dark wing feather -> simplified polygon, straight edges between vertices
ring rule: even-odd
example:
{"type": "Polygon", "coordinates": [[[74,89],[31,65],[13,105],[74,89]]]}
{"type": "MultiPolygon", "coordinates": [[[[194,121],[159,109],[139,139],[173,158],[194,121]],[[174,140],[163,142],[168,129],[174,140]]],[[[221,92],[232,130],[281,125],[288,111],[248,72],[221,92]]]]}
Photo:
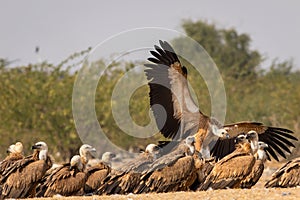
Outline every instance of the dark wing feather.
{"type": "MultiPolygon", "coordinates": [[[[259,140],[264,142],[270,146],[266,150],[269,154],[266,155],[271,155],[274,159],[278,161],[279,159],[277,155],[278,153],[281,157],[286,158],[286,153],[290,154],[291,152],[289,148],[296,146],[289,140],[297,141],[298,139],[292,135],[293,131],[284,128],[276,127],[272,127],[266,126],[261,123],[257,122],[241,122],[237,123],[224,125],[224,127],[228,132],[231,138],[234,138],[240,134],[249,132],[249,131],[253,130],[257,132],[259,137],[259,140]]],[[[217,143],[212,152],[214,156],[218,159],[220,159],[231,152],[234,147],[234,142],[229,144],[225,141],[229,139],[220,139],[217,143]]]]}
{"type": "Polygon", "coordinates": [[[167,42],[159,41],[161,46],[161,47],[155,45],[155,51],[149,51],[154,56],[147,59],[154,64],[145,64],[145,72],[150,90],[149,97],[150,95],[150,105],[155,117],[158,128],[163,135],[167,138],[178,139],[186,136],[185,133],[190,134],[191,130],[197,127],[199,119],[199,111],[190,94],[186,78],[187,71],[185,67],[181,66],[179,59],[171,46],[167,42]],[[187,126],[180,123],[186,120],[189,124],[187,126]],[[189,113],[183,117],[183,113],[189,113]],[[188,119],[183,118],[188,115],[188,119]],[[189,115],[190,114],[196,114],[194,115],[189,115]],[[161,107],[156,105],[161,105],[161,107]]]}
{"type": "Polygon", "coordinates": [[[216,143],[212,150],[212,156],[216,158],[216,160],[218,160],[233,152],[235,149],[235,141],[234,143],[235,138],[231,138],[226,140],[221,140],[219,139],[216,143]]]}

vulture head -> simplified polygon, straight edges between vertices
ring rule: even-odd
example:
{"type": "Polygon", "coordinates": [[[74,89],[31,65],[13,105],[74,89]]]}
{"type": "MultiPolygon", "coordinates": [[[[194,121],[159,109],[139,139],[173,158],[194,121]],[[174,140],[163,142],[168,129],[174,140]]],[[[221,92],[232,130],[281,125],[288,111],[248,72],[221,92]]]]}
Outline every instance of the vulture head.
{"type": "Polygon", "coordinates": [[[70,163],[70,170],[74,169],[76,172],[76,168],[78,171],[83,171],[83,164],[81,160],[81,156],[77,155],[76,155],[72,157],[70,163]]]}
{"type": "Polygon", "coordinates": [[[15,153],[14,150],[15,144],[13,144],[9,146],[6,152],[9,154],[11,153],[15,153]]]}
{"type": "Polygon", "coordinates": [[[247,135],[243,134],[238,135],[235,139],[235,145],[236,149],[239,149],[243,151],[253,155],[253,150],[249,141],[247,138],[247,135]]]}
{"type": "Polygon", "coordinates": [[[90,145],[86,144],[84,144],[80,147],[79,152],[79,153],[81,157],[85,163],[85,164],[87,163],[89,159],[97,157],[96,156],[96,149],[90,145]]]}
{"type": "Polygon", "coordinates": [[[160,151],[160,147],[154,144],[151,144],[147,145],[147,146],[145,150],[145,153],[151,154],[155,160],[156,159],[159,157],[160,151]]]}
{"type": "Polygon", "coordinates": [[[258,144],[258,148],[259,150],[263,150],[269,146],[265,143],[261,141],[259,141],[258,144]]]}
{"type": "Polygon", "coordinates": [[[234,141],[236,145],[247,143],[248,141],[245,134],[241,134],[237,136],[234,141]]]}
{"type": "Polygon", "coordinates": [[[107,163],[109,163],[113,161],[111,160],[117,156],[113,153],[111,152],[106,152],[104,153],[103,154],[101,160],[107,163]]]}
{"type": "Polygon", "coordinates": [[[195,141],[195,137],[193,136],[189,136],[185,139],[185,143],[189,148],[190,152],[188,153],[193,154],[194,154],[195,150],[195,145],[194,147],[195,141]]]}
{"type": "Polygon", "coordinates": [[[45,160],[47,159],[48,147],[46,143],[41,141],[42,142],[38,142],[33,145],[32,148],[33,149],[39,152],[38,156],[39,158],[39,160],[45,160]]]}
{"type": "Polygon", "coordinates": [[[267,157],[267,155],[265,151],[266,148],[268,148],[268,145],[266,143],[259,141],[258,144],[258,150],[256,155],[256,159],[266,161],[267,157]]]}
{"type": "Polygon", "coordinates": [[[212,133],[216,136],[222,138],[229,138],[230,136],[225,128],[219,128],[219,127],[215,125],[211,125],[212,133]]]}
{"type": "Polygon", "coordinates": [[[17,142],[14,146],[14,149],[13,149],[15,153],[23,153],[23,144],[21,142],[17,142]]]}
{"type": "Polygon", "coordinates": [[[43,150],[48,150],[48,147],[46,143],[41,141],[42,142],[39,142],[35,143],[32,147],[32,149],[36,149],[40,151],[43,150]]]}

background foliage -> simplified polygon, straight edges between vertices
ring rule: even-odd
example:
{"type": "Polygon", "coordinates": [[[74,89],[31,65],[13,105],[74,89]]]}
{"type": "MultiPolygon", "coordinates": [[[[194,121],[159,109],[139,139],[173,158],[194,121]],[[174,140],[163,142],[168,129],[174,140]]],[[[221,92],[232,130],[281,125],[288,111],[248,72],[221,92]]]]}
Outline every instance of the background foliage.
{"type": "MultiPolygon", "coordinates": [[[[288,61],[282,62],[275,62],[267,69],[262,70],[261,65],[264,59],[259,51],[251,49],[251,37],[247,34],[240,34],[234,29],[219,29],[213,24],[209,24],[203,21],[186,21],[182,25],[185,33],[203,46],[219,68],[225,84],[227,99],[227,108],[226,123],[246,120],[251,121],[259,121],[271,126],[278,126],[292,129],[299,139],[300,133],[300,71],[295,70],[292,62],[288,61]]],[[[1,59],[0,66],[0,133],[1,137],[0,144],[0,159],[5,156],[6,148],[17,141],[22,141],[25,146],[25,153],[30,154],[30,145],[42,139],[48,143],[50,151],[57,161],[68,160],[70,156],[76,153],[81,143],[75,128],[72,112],[72,96],[73,86],[77,73],[76,64],[68,64],[84,55],[89,51],[87,50],[72,55],[57,65],[46,63],[30,64],[26,66],[10,67],[6,60],[1,59]]],[[[147,139],[136,139],[123,133],[116,124],[112,116],[110,96],[117,81],[123,76],[125,72],[133,67],[135,63],[113,63],[101,80],[101,87],[97,88],[95,100],[96,111],[99,122],[107,136],[115,143],[125,148],[134,147],[142,148],[148,143],[163,139],[159,134],[147,139]]],[[[130,100],[130,114],[137,124],[142,125],[149,123],[149,110],[148,87],[144,86],[136,91],[130,100]]],[[[205,114],[210,114],[210,98],[205,84],[202,79],[189,64],[185,63],[189,71],[189,80],[196,93],[200,108],[205,114]]],[[[175,38],[172,42],[179,53],[185,47],[182,38],[175,38]]],[[[196,50],[189,47],[191,55],[197,60],[196,50]]],[[[293,156],[299,155],[299,148],[295,148],[293,156]]],[[[101,60],[93,66],[101,65],[101,60]]]]}

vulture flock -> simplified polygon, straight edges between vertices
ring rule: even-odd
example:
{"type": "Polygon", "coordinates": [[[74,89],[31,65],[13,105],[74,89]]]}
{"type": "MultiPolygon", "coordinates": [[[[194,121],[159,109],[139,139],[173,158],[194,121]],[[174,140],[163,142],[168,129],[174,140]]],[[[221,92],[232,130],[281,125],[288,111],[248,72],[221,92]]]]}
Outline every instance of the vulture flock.
{"type": "MultiPolygon", "coordinates": [[[[284,128],[270,127],[258,122],[239,122],[232,124],[222,124],[217,120],[202,113],[192,99],[188,86],[187,77],[187,69],[181,65],[180,60],[169,43],[159,40],[160,46],[154,45],[154,51],[150,51],[153,57],[149,58],[150,63],[145,64],[145,72],[150,90],[150,105],[160,132],[167,138],[173,140],[157,144],[150,144],[135,158],[116,168],[112,168],[111,162],[115,155],[109,152],[103,154],[102,159],[96,159],[95,148],[87,144],[81,146],[78,153],[71,158],[69,163],[55,165],[48,155],[48,145],[44,142],[37,142],[32,147],[33,151],[32,155],[23,156],[23,144],[18,142],[10,146],[7,151],[8,155],[0,164],[0,199],[8,198],[51,197],[55,195],[70,196],[95,194],[100,195],[161,192],[186,191],[200,191],[210,189],[243,188],[250,188],[256,184],[263,173],[265,161],[273,159],[278,161],[280,156],[286,159],[286,155],[291,153],[291,148],[295,147],[293,142],[297,140],[292,131],[284,128]]],[[[297,158],[288,162],[275,172],[266,183],[264,187],[293,187],[300,186],[300,159],[297,158]]]]}

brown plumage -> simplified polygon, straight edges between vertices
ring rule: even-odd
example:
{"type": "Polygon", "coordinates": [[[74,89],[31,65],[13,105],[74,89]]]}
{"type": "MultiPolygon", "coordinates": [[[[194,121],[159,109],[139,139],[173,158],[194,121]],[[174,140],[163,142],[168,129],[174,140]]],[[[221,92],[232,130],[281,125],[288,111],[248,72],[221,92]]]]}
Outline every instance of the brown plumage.
{"type": "Polygon", "coordinates": [[[138,185],[140,178],[142,172],[149,168],[149,166],[159,155],[159,147],[153,144],[149,144],[146,148],[145,152],[141,153],[138,157],[124,164],[120,168],[111,171],[110,175],[104,180],[104,184],[97,190],[97,194],[126,194],[132,192],[134,188],[138,185]]]}
{"type": "Polygon", "coordinates": [[[100,187],[104,180],[110,172],[111,170],[111,168],[108,163],[102,162],[104,161],[100,161],[96,164],[86,169],[87,177],[87,179],[85,184],[84,191],[86,193],[92,193],[94,192],[100,187]]]}
{"type": "Polygon", "coordinates": [[[50,159],[47,154],[48,154],[48,148],[45,142],[37,142],[32,148],[37,150],[33,155],[17,161],[2,174],[3,175],[1,181],[5,182],[4,183],[1,198],[22,198],[31,197],[35,196],[35,189],[37,185],[44,175],[49,168],[51,167],[52,163],[50,159]]]}
{"type": "Polygon", "coordinates": [[[215,189],[236,188],[240,188],[240,182],[250,173],[255,162],[255,158],[252,154],[251,146],[244,134],[237,137],[237,142],[235,151],[221,159],[221,160],[217,162],[209,175],[206,179],[203,185],[200,186],[198,190],[206,190],[209,188],[215,189]]]}
{"type": "Polygon", "coordinates": [[[178,148],[154,161],[147,170],[143,172],[140,179],[140,183],[134,191],[134,193],[160,192],[169,192],[174,191],[189,190],[189,187],[193,184],[197,177],[196,172],[194,159],[193,155],[195,151],[194,144],[195,140],[194,137],[188,136],[178,147],[178,148]]]}
{"type": "Polygon", "coordinates": [[[90,145],[86,144],[84,144],[80,147],[79,152],[79,154],[80,156],[84,167],[86,167],[90,159],[94,158],[96,155],[96,149],[90,145]]]}
{"type": "Polygon", "coordinates": [[[59,167],[49,175],[44,183],[40,187],[39,193],[37,193],[38,198],[42,196],[46,197],[51,197],[55,195],[69,196],[76,195],[83,195],[83,190],[86,180],[86,173],[83,172],[83,164],[80,156],[78,155],[74,155],[69,163],[64,164],[60,167],[59,167]]]}
{"type": "Polygon", "coordinates": [[[300,186],[300,159],[299,157],[290,161],[285,164],[280,168],[272,174],[272,178],[270,180],[266,182],[265,187],[269,188],[272,187],[281,187],[283,188],[300,186]]]}
{"type": "Polygon", "coordinates": [[[195,104],[188,87],[187,78],[187,69],[181,65],[180,60],[171,46],[166,41],[159,41],[161,47],[155,45],[155,51],[149,51],[154,57],[147,58],[153,64],[145,64],[146,68],[145,73],[147,77],[150,90],[150,105],[153,112],[159,131],[167,138],[171,138],[174,140],[180,140],[190,135],[195,135],[196,139],[196,149],[201,153],[204,158],[208,158],[212,155],[219,159],[231,153],[234,149],[234,138],[240,134],[253,130],[257,132],[260,140],[269,145],[267,151],[274,159],[278,160],[278,154],[286,159],[286,153],[291,153],[289,147],[295,147],[291,140],[298,140],[292,135],[293,131],[283,128],[265,126],[261,123],[255,122],[240,122],[232,124],[223,125],[215,119],[204,115],[195,104]],[[164,113],[163,115],[162,106],[167,115],[165,120],[164,113]]]}
{"type": "Polygon", "coordinates": [[[58,194],[65,196],[76,195],[82,195],[84,192],[84,184],[81,183],[86,181],[87,176],[85,172],[86,166],[90,159],[94,157],[97,150],[90,145],[84,144],[79,148],[79,155],[73,156],[70,163],[66,163],[62,165],[56,165],[56,167],[51,168],[43,178],[40,182],[40,184],[37,188],[37,197],[50,196],[48,197],[58,194]],[[67,183],[71,183],[74,185],[63,186],[67,183]]]}
{"type": "Polygon", "coordinates": [[[195,190],[201,186],[205,181],[206,177],[209,175],[215,164],[216,163],[214,158],[208,159],[203,159],[200,157],[199,157],[198,153],[195,153],[193,157],[194,157],[195,167],[195,169],[197,177],[193,184],[190,187],[191,190],[195,190]]]}
{"type": "Polygon", "coordinates": [[[15,143],[17,144],[10,145],[10,146],[7,151],[9,154],[4,160],[0,162],[0,179],[5,170],[7,169],[15,163],[16,161],[24,158],[23,151],[23,144],[20,142],[15,143]]]}
{"type": "Polygon", "coordinates": [[[254,154],[256,160],[254,165],[249,175],[242,180],[241,184],[241,188],[247,188],[249,189],[257,183],[263,173],[264,169],[264,164],[267,159],[267,156],[265,150],[268,146],[263,142],[258,142],[258,150],[255,155],[254,154]]]}

